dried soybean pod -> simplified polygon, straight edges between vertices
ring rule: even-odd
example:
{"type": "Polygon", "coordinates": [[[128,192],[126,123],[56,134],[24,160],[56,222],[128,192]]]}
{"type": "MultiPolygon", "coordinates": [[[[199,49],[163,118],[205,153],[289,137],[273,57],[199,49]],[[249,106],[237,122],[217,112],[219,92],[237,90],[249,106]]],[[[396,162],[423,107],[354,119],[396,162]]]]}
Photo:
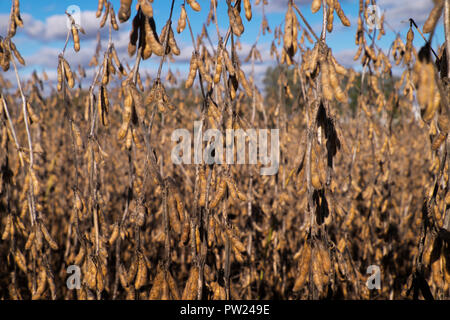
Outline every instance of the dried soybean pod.
{"type": "Polygon", "coordinates": [[[195,79],[196,74],[198,66],[197,63],[197,58],[195,53],[192,53],[192,57],[191,57],[189,70],[188,79],[187,79],[185,84],[185,88],[189,88],[192,86],[195,79]]]}
{"type": "Polygon", "coordinates": [[[110,245],[114,244],[117,238],[118,238],[119,232],[119,227],[118,223],[115,223],[113,229],[113,230],[110,237],[108,242],[109,242],[110,245]]]}
{"type": "MultiPolygon", "coordinates": [[[[105,278],[102,272],[100,272],[100,268],[97,268],[96,277],[96,290],[99,290],[97,291],[102,292],[104,289],[105,282],[104,279],[105,278]]],[[[100,265],[100,262],[99,263],[100,265]]]]}
{"type": "Polygon", "coordinates": [[[209,217],[209,227],[207,236],[208,246],[209,247],[211,247],[213,243],[214,239],[215,227],[216,227],[214,218],[211,214],[209,217]]]}
{"type": "Polygon", "coordinates": [[[203,168],[200,168],[199,173],[200,186],[200,190],[199,194],[200,194],[199,198],[199,202],[198,205],[204,207],[206,203],[206,192],[207,182],[205,176],[205,172],[203,168]]]}
{"type": "Polygon", "coordinates": [[[13,7],[14,5],[14,15],[20,15],[20,1],[18,0],[14,0],[13,7]]]}
{"type": "Polygon", "coordinates": [[[121,74],[125,76],[127,75],[127,74],[119,58],[116,50],[114,46],[115,45],[112,45],[111,52],[112,53],[112,57],[121,74]]]}
{"type": "Polygon", "coordinates": [[[57,70],[58,76],[58,83],[57,87],[58,91],[61,91],[62,89],[63,76],[62,73],[62,63],[61,59],[58,59],[58,66],[57,70]]]}
{"type": "Polygon", "coordinates": [[[47,229],[44,224],[41,223],[40,226],[41,231],[44,236],[45,239],[53,250],[57,250],[58,249],[58,245],[57,244],[53,239],[47,229]]]}
{"type": "Polygon", "coordinates": [[[80,196],[78,192],[75,192],[75,206],[77,210],[81,212],[81,210],[82,212],[84,208],[84,204],[83,201],[80,196]]]}
{"type": "Polygon", "coordinates": [[[6,219],[6,222],[4,231],[2,235],[2,240],[6,240],[9,236],[11,232],[10,232],[12,225],[12,218],[11,214],[9,214],[6,219]]]}
{"type": "MultiPolygon", "coordinates": [[[[332,32],[333,28],[334,12],[334,0],[326,0],[329,2],[331,1],[331,6],[330,3],[327,12],[327,30],[328,32],[332,32]]],[[[336,1],[338,0],[335,0],[336,1]]]]}
{"type": "Polygon", "coordinates": [[[135,295],[135,290],[131,289],[129,289],[126,291],[127,293],[126,299],[129,300],[135,300],[136,296],[135,295]]]}
{"type": "Polygon", "coordinates": [[[240,252],[245,252],[246,250],[246,249],[243,243],[234,236],[231,237],[231,238],[234,248],[240,252]]]}
{"type": "Polygon", "coordinates": [[[86,262],[85,261],[86,267],[85,278],[84,280],[88,286],[89,289],[94,290],[96,289],[97,275],[96,277],[97,271],[97,269],[93,260],[91,256],[88,256],[88,258],[86,262]]]}
{"type": "Polygon", "coordinates": [[[230,93],[231,100],[234,100],[236,96],[236,91],[238,87],[239,84],[237,80],[236,76],[230,75],[228,79],[228,85],[230,93]]]}
{"type": "Polygon", "coordinates": [[[130,267],[128,271],[127,278],[127,282],[130,283],[135,279],[136,274],[138,270],[138,266],[139,262],[137,256],[135,255],[133,255],[131,262],[130,267]]]}
{"type": "Polygon", "coordinates": [[[200,252],[200,248],[201,244],[200,233],[198,226],[195,229],[195,236],[196,248],[198,255],[200,252]]]}
{"type": "Polygon", "coordinates": [[[174,197],[171,195],[169,195],[169,200],[171,204],[171,207],[174,207],[168,210],[169,212],[169,221],[171,228],[175,231],[176,235],[181,234],[181,225],[178,214],[174,211],[176,210],[175,207],[176,206],[174,197]]]}
{"type": "MultiPolygon", "coordinates": [[[[165,278],[162,284],[162,289],[161,300],[169,300],[170,296],[169,298],[169,289],[168,284],[165,278]]],[[[166,272],[165,273],[166,275],[166,272]]]]}
{"type": "Polygon", "coordinates": [[[138,71],[137,76],[137,84],[140,90],[143,91],[145,90],[143,84],[141,80],[140,74],[138,71]]]}
{"type": "Polygon", "coordinates": [[[234,6],[229,5],[228,12],[228,14],[230,21],[231,28],[234,34],[239,37],[244,32],[244,28],[240,14],[236,7],[232,7],[234,6]]]}
{"type": "Polygon", "coordinates": [[[236,182],[230,177],[226,177],[226,180],[228,188],[232,197],[233,198],[237,200],[238,199],[240,199],[242,201],[246,201],[246,197],[243,193],[239,192],[238,187],[237,189],[236,182]]]}
{"type": "Polygon", "coordinates": [[[16,33],[17,24],[16,19],[14,19],[14,18],[10,20],[8,36],[10,38],[14,37],[16,33]]]}
{"type": "Polygon", "coordinates": [[[70,68],[70,66],[67,61],[63,58],[61,58],[63,66],[63,70],[69,87],[72,88],[74,87],[74,81],[73,74],[70,68]]]}
{"type": "Polygon", "coordinates": [[[328,274],[331,270],[331,262],[329,252],[327,248],[326,249],[322,243],[319,248],[319,254],[321,257],[321,263],[323,267],[324,272],[328,274]]]}
{"type": "Polygon", "coordinates": [[[15,260],[18,267],[25,273],[27,273],[27,265],[25,257],[19,249],[16,249],[16,251],[14,254],[14,260],[15,260]]]}
{"type": "Polygon", "coordinates": [[[39,182],[36,173],[37,172],[33,169],[30,170],[30,175],[33,187],[33,193],[36,195],[38,195],[40,190],[40,187],[39,182]]]}
{"type": "Polygon", "coordinates": [[[163,285],[164,280],[165,282],[164,275],[164,271],[160,269],[157,274],[153,282],[153,283],[149,296],[149,300],[156,300],[160,299],[163,285]]]}
{"type": "Polygon", "coordinates": [[[190,271],[190,275],[188,279],[182,295],[182,300],[191,300],[195,299],[197,295],[198,283],[199,272],[198,268],[194,266],[195,267],[192,267],[190,271]]]}
{"type": "Polygon", "coordinates": [[[328,63],[329,73],[329,81],[333,89],[334,95],[339,102],[344,102],[346,101],[346,97],[344,93],[340,87],[339,84],[336,74],[336,71],[332,63],[328,63]]]}
{"type": "Polygon", "coordinates": [[[32,300],[36,300],[40,299],[46,287],[47,279],[47,274],[45,268],[42,268],[39,273],[38,275],[37,282],[37,286],[36,290],[32,295],[32,300]]]}
{"type": "Polygon", "coordinates": [[[112,61],[113,59],[116,66],[123,75],[124,68],[123,70],[123,65],[121,63],[116,50],[114,46],[115,45],[112,45],[110,53],[110,57],[112,57],[112,61]]]}
{"type": "Polygon", "coordinates": [[[135,286],[136,289],[138,290],[147,283],[147,267],[145,262],[143,258],[141,257],[139,257],[138,265],[138,269],[136,277],[135,286]]]}
{"type": "Polygon", "coordinates": [[[110,18],[111,24],[114,30],[118,31],[119,30],[119,26],[118,26],[114,9],[111,3],[109,10],[110,12],[110,18]]]}
{"type": "Polygon", "coordinates": [[[180,33],[185,29],[186,25],[186,21],[187,15],[184,4],[181,6],[181,10],[179,19],[177,25],[177,33],[180,33]]]}
{"type": "Polygon", "coordinates": [[[73,263],[76,265],[80,265],[81,264],[83,259],[85,255],[85,250],[83,246],[81,246],[79,251],[77,255],[74,259],[73,263]]]}
{"type": "Polygon", "coordinates": [[[103,86],[101,86],[100,89],[97,102],[98,118],[101,120],[103,125],[106,126],[107,126],[108,122],[107,118],[107,114],[106,106],[104,98],[104,90],[105,90],[103,86]]]}
{"type": "Polygon", "coordinates": [[[242,256],[241,251],[240,253],[234,245],[232,248],[235,258],[238,263],[243,263],[244,261],[243,257],[242,256]]]}
{"type": "Polygon", "coordinates": [[[179,290],[174,279],[171,274],[170,271],[167,271],[166,275],[166,279],[169,287],[170,292],[174,300],[180,300],[180,295],[179,290]]]}
{"type": "Polygon", "coordinates": [[[19,62],[20,64],[25,65],[25,61],[18,50],[17,49],[15,45],[12,41],[10,41],[10,45],[11,49],[12,50],[14,55],[19,62]]]}
{"type": "Polygon", "coordinates": [[[217,56],[216,64],[216,68],[213,81],[217,84],[218,83],[219,83],[221,77],[223,65],[223,58],[221,53],[220,50],[217,56]]]}
{"type": "Polygon", "coordinates": [[[146,33],[146,39],[150,44],[153,53],[154,53],[159,56],[162,56],[164,53],[164,48],[162,44],[159,41],[156,34],[156,29],[155,24],[153,18],[146,18],[150,21],[147,28],[147,24],[145,25],[146,33]]]}
{"type": "Polygon", "coordinates": [[[118,140],[121,140],[126,137],[129,129],[129,123],[127,122],[123,122],[117,133],[117,136],[118,140]]]}
{"type": "Polygon", "coordinates": [[[100,17],[103,10],[105,0],[98,0],[98,7],[96,13],[96,18],[99,18],[100,17]]]}
{"type": "Polygon", "coordinates": [[[198,69],[200,73],[204,80],[208,83],[212,83],[213,80],[212,79],[208,72],[206,71],[204,62],[203,62],[201,58],[197,56],[196,61],[198,69]]]}
{"type": "Polygon", "coordinates": [[[288,9],[286,13],[285,19],[284,36],[283,35],[284,48],[287,50],[292,47],[293,41],[294,41],[293,36],[293,30],[294,26],[296,28],[293,23],[295,21],[292,19],[292,15],[294,15],[291,4],[289,3],[288,9]]]}
{"type": "Polygon", "coordinates": [[[226,49],[225,49],[223,50],[222,51],[223,56],[225,64],[225,65],[230,75],[234,76],[235,74],[235,69],[231,60],[226,49]]]}
{"type": "Polygon", "coordinates": [[[312,13],[314,13],[318,12],[321,7],[321,4],[322,0],[313,0],[312,4],[311,5],[311,9],[312,13]]]}
{"type": "Polygon", "coordinates": [[[122,116],[123,120],[122,118],[123,123],[124,123],[128,124],[131,119],[132,114],[133,110],[133,98],[131,92],[131,91],[128,86],[126,89],[126,95],[124,101],[124,108],[122,116]]]}
{"type": "Polygon", "coordinates": [[[128,53],[130,57],[133,56],[136,51],[136,46],[139,34],[139,28],[141,24],[140,14],[136,14],[132,21],[132,28],[130,32],[130,36],[129,37],[130,41],[128,45],[128,53]]]}
{"type": "Polygon", "coordinates": [[[28,250],[30,249],[33,244],[34,240],[36,236],[36,232],[33,230],[28,237],[27,241],[25,245],[25,249],[28,250]]]}
{"type": "Polygon", "coordinates": [[[71,30],[71,31],[74,43],[74,49],[77,53],[80,49],[80,41],[79,37],[78,28],[73,24],[72,23],[71,30]]]}
{"type": "Polygon", "coordinates": [[[103,70],[102,81],[102,85],[106,86],[109,82],[109,76],[110,72],[109,63],[109,55],[105,55],[103,62],[103,70]]]}
{"type": "MultiPolygon", "coordinates": [[[[143,37],[143,34],[141,34],[141,37],[145,40],[143,45],[142,58],[145,60],[152,56],[152,49],[151,44],[148,40],[147,42],[147,36],[143,37]]],[[[150,33],[151,31],[150,25],[149,23],[149,19],[145,18],[144,19],[144,28],[145,34],[150,33]]]]}
{"type": "Polygon", "coordinates": [[[128,132],[127,130],[126,142],[125,140],[125,145],[128,150],[130,150],[132,145],[133,139],[132,128],[129,128],[128,132]]]}
{"type": "Polygon", "coordinates": [[[189,219],[185,219],[184,223],[183,224],[182,234],[181,237],[180,242],[182,245],[186,245],[188,243],[190,230],[190,224],[189,219]]]}
{"type": "Polygon", "coordinates": [[[100,22],[100,28],[103,28],[106,22],[109,15],[110,10],[109,9],[110,5],[108,1],[106,1],[105,6],[105,11],[100,22]]]}
{"type": "Polygon", "coordinates": [[[339,2],[339,0],[334,0],[334,8],[338,16],[341,21],[341,23],[345,26],[350,26],[350,22],[346,16],[345,15],[343,11],[339,2]]]}
{"type": "Polygon", "coordinates": [[[110,113],[109,112],[109,108],[110,106],[108,96],[108,92],[106,88],[107,87],[102,86],[100,87],[101,91],[102,104],[105,110],[106,114],[110,113]]]}
{"type": "Polygon", "coordinates": [[[407,34],[407,39],[406,46],[405,50],[404,59],[405,64],[409,63],[411,59],[412,49],[412,43],[414,38],[414,34],[412,30],[412,26],[411,26],[407,34]]]}
{"type": "Polygon", "coordinates": [[[216,282],[212,282],[211,285],[211,290],[213,293],[213,300],[220,300],[221,294],[221,286],[216,282]]]}
{"type": "Polygon", "coordinates": [[[435,27],[441,15],[444,5],[444,0],[438,0],[433,2],[435,3],[435,4],[427,19],[424,24],[422,29],[424,33],[430,33],[435,27]]]}
{"type": "Polygon", "coordinates": [[[441,132],[440,132],[438,136],[435,139],[432,144],[432,150],[437,150],[445,140],[447,137],[447,133],[441,132]]]}
{"type": "Polygon", "coordinates": [[[370,46],[365,45],[365,48],[364,46],[365,51],[370,58],[371,59],[375,62],[377,61],[377,57],[372,47],[370,46]]]}
{"type": "Polygon", "coordinates": [[[322,91],[324,95],[324,97],[328,100],[332,100],[333,98],[333,92],[330,83],[330,77],[329,66],[325,58],[321,57],[320,61],[321,77],[322,91]]]}
{"type": "Polygon", "coordinates": [[[317,258],[318,252],[317,248],[315,246],[313,249],[312,259],[313,257],[312,264],[313,281],[320,294],[321,292],[322,294],[324,282],[323,284],[324,272],[321,263],[320,259],[317,258]]]}
{"type": "Polygon", "coordinates": [[[440,131],[444,133],[448,133],[449,129],[449,119],[447,114],[445,113],[443,113],[439,115],[438,120],[438,127],[440,131]]]}
{"type": "Polygon", "coordinates": [[[356,52],[354,57],[353,58],[354,61],[358,60],[359,56],[360,57],[363,47],[362,43],[360,43],[359,48],[358,46],[357,52],[356,52]]]}
{"type": "Polygon", "coordinates": [[[124,289],[127,289],[129,285],[127,281],[127,277],[126,273],[125,268],[122,263],[120,263],[119,270],[119,279],[121,284],[124,289]]]}
{"type": "Polygon", "coordinates": [[[187,2],[191,7],[193,10],[198,12],[201,11],[201,8],[199,4],[196,0],[187,0],[187,2]]]}
{"type": "Polygon", "coordinates": [[[330,51],[329,57],[337,73],[341,75],[346,76],[347,74],[347,70],[341,65],[340,65],[331,53],[330,51]]]}
{"type": "Polygon", "coordinates": [[[150,3],[146,0],[139,0],[139,6],[144,14],[145,16],[149,17],[153,17],[153,9],[150,3]]]}
{"type": "Polygon", "coordinates": [[[168,44],[170,48],[172,53],[175,55],[180,55],[180,50],[177,45],[174,35],[173,31],[170,25],[169,26],[169,33],[168,44]]]}
{"type": "Polygon", "coordinates": [[[225,193],[227,186],[226,180],[224,178],[220,178],[217,182],[218,187],[214,198],[211,202],[210,207],[212,209],[216,207],[225,194],[225,193]]]}
{"type": "Polygon", "coordinates": [[[131,14],[131,8],[132,0],[121,0],[120,3],[120,7],[118,13],[118,17],[120,22],[122,23],[127,22],[131,14]]]}
{"type": "MultiPolygon", "coordinates": [[[[138,149],[142,149],[143,147],[143,146],[141,142],[142,140],[136,129],[137,128],[133,128],[132,131],[133,140],[135,144],[138,149]]],[[[141,220],[139,221],[143,221],[145,220],[141,220]]]]}
{"type": "Polygon", "coordinates": [[[250,21],[252,17],[251,5],[250,0],[244,0],[244,4],[245,14],[248,21],[250,21]]]}
{"type": "Polygon", "coordinates": [[[39,117],[34,111],[29,101],[27,101],[26,106],[28,113],[29,118],[30,118],[32,123],[38,123],[40,118],[39,117]]]}
{"type": "Polygon", "coordinates": [[[177,210],[179,217],[180,222],[183,223],[184,221],[184,205],[183,201],[182,201],[179,193],[177,192],[174,193],[174,198],[176,202],[177,210]]]}
{"type": "Polygon", "coordinates": [[[23,21],[20,15],[20,13],[19,13],[15,15],[14,16],[14,20],[16,25],[20,27],[21,27],[25,26],[23,25],[23,21]]]}
{"type": "MultiPolygon", "coordinates": [[[[169,25],[165,24],[159,36],[159,38],[160,42],[164,49],[165,46],[165,42],[167,34],[167,26],[169,25]]],[[[170,47],[167,42],[166,53],[166,54],[170,54],[171,50],[171,47],[170,47]]],[[[168,37],[167,40],[168,42],[168,37]]]]}
{"type": "Polygon", "coordinates": [[[130,91],[135,107],[136,111],[140,118],[144,119],[146,111],[143,104],[142,97],[140,93],[134,84],[135,83],[129,82],[128,85],[129,93],[130,91]]]}
{"type": "Polygon", "coordinates": [[[238,78],[240,83],[245,90],[246,93],[248,97],[252,97],[252,90],[247,81],[244,73],[242,69],[239,68],[238,73],[238,78]]]}

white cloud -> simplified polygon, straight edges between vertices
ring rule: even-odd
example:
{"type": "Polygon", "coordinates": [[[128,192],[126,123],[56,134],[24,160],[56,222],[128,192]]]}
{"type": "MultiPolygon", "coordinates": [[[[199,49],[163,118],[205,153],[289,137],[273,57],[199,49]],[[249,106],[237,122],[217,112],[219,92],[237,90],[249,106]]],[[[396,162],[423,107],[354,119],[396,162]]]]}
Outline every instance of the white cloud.
{"type": "Polygon", "coordinates": [[[9,14],[0,14],[0,34],[6,34],[9,26],[9,14]]]}
{"type": "MultiPolygon", "coordinates": [[[[182,49],[179,56],[173,56],[175,63],[189,63],[191,59],[192,55],[192,53],[194,50],[193,46],[191,45],[190,45],[186,47],[182,47],[182,49]]],[[[181,50],[181,47],[180,48],[181,50]]]]}
{"type": "MultiPolygon", "coordinates": [[[[289,0],[270,0],[267,2],[269,2],[267,6],[265,8],[265,12],[268,13],[281,13],[286,12],[289,0]]],[[[297,0],[296,3],[298,5],[309,5],[313,1],[309,0],[297,0]]]]}
{"type": "Polygon", "coordinates": [[[354,61],[353,58],[356,53],[357,48],[353,49],[347,49],[335,52],[333,52],[333,55],[338,62],[344,66],[348,68],[354,68],[359,65],[360,65],[360,60],[354,61]]]}
{"type": "Polygon", "coordinates": [[[43,47],[40,49],[34,54],[26,58],[27,65],[33,66],[36,65],[43,66],[51,68],[51,67],[56,68],[57,64],[57,60],[58,54],[62,51],[55,48],[45,47],[43,47]]]}
{"type": "Polygon", "coordinates": [[[433,7],[433,1],[427,0],[402,1],[394,0],[379,0],[377,3],[381,10],[381,12],[385,12],[385,20],[389,26],[398,31],[404,27],[409,26],[408,20],[411,18],[421,27],[427,18],[429,14],[433,7]]]}
{"type": "Polygon", "coordinates": [[[45,32],[45,23],[39,20],[35,20],[30,14],[24,13],[26,14],[22,14],[22,18],[24,22],[24,30],[26,34],[32,38],[41,38],[42,34],[46,33],[45,32]]]}
{"type": "MultiPolygon", "coordinates": [[[[48,41],[65,40],[68,32],[67,23],[67,16],[64,14],[53,15],[48,17],[43,21],[33,18],[29,13],[23,13],[22,17],[24,21],[24,32],[30,37],[36,40],[48,41]]],[[[80,19],[81,20],[81,24],[86,34],[80,34],[80,39],[94,39],[96,36],[99,29],[100,19],[96,18],[94,11],[82,11],[80,19]]],[[[7,26],[7,15],[0,15],[0,28],[3,29],[7,26]]],[[[108,34],[108,24],[106,24],[104,28],[100,29],[103,36],[108,34]]]]}

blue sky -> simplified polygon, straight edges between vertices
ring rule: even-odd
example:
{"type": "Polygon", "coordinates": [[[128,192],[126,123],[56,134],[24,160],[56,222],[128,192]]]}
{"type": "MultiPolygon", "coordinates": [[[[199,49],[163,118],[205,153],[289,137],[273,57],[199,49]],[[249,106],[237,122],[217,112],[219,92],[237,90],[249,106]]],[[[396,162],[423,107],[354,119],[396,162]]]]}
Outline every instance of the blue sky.
{"type": "MultiPolygon", "coordinates": [[[[97,0],[68,0],[48,1],[20,0],[20,7],[25,27],[19,28],[14,41],[27,62],[27,66],[20,69],[22,76],[28,75],[34,70],[45,70],[52,79],[56,74],[57,55],[62,50],[67,31],[64,12],[71,5],[77,5],[81,11],[81,24],[88,34],[81,36],[81,51],[76,54],[70,45],[67,54],[67,58],[73,67],[79,64],[88,69],[88,75],[93,72],[87,66],[95,50],[97,32],[100,20],[95,18],[95,12],[97,8],[97,0]]],[[[385,35],[377,44],[386,53],[395,36],[395,32],[400,33],[404,41],[409,26],[408,19],[413,18],[421,27],[433,6],[432,0],[403,1],[399,0],[377,0],[377,6],[386,15],[385,35]]],[[[350,27],[343,27],[335,14],[333,32],[327,35],[327,42],[338,61],[347,66],[358,70],[360,62],[352,59],[357,49],[354,42],[358,10],[358,1],[340,0],[343,10],[352,23],[350,27]]],[[[249,23],[242,14],[245,30],[240,40],[242,44],[241,57],[245,58],[258,33],[262,18],[261,5],[255,6],[252,0],[253,18],[249,23]]],[[[173,72],[180,71],[180,76],[184,77],[192,49],[190,34],[187,28],[180,34],[174,33],[182,53],[175,61],[165,66],[164,72],[170,68],[173,72]]],[[[287,0],[269,0],[269,5],[264,8],[272,31],[283,22],[287,7],[287,0]]],[[[121,25],[119,31],[113,31],[113,39],[119,52],[119,57],[133,65],[126,52],[131,20],[121,25]]],[[[273,38],[273,32],[259,38],[258,46],[264,61],[256,66],[256,72],[261,78],[266,68],[274,63],[268,52],[273,38]]],[[[199,13],[187,8],[188,14],[195,34],[200,33],[210,8],[210,0],[198,0],[203,9],[199,13]]],[[[305,17],[316,33],[320,35],[322,16],[322,11],[312,15],[310,8],[311,0],[295,0],[305,17]]],[[[170,0],[154,0],[153,7],[158,31],[160,31],[169,15],[170,0]]],[[[7,22],[11,5],[10,0],[0,0],[0,35],[5,35],[8,27],[7,22]]],[[[219,28],[223,37],[228,26],[228,20],[225,0],[219,0],[218,13],[219,28]]],[[[155,73],[161,57],[153,56],[142,64],[142,71],[151,74],[155,73]]],[[[442,21],[440,21],[433,43],[434,50],[444,39],[442,21]]],[[[176,0],[173,18],[174,27],[176,27],[182,0],[176,0]]],[[[207,29],[215,45],[217,39],[215,27],[212,23],[207,29]]],[[[423,46],[423,41],[416,32],[414,43],[417,47],[423,46]]],[[[106,27],[102,29],[102,40],[107,41],[108,31],[106,27]]],[[[117,13],[120,4],[120,0],[113,0],[112,3],[117,13]]],[[[250,71],[248,64],[243,71],[250,71]]],[[[132,18],[135,13],[134,0],[132,18]]]]}

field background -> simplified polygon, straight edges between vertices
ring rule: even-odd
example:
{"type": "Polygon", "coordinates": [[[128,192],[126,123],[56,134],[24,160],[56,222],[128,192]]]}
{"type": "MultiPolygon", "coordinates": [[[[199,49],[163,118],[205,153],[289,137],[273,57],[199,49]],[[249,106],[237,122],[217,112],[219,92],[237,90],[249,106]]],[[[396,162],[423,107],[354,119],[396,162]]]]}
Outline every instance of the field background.
{"type": "Polygon", "coordinates": [[[63,13],[72,3],[59,3],[45,10],[58,13],[50,16],[24,0],[0,4],[0,237],[0,299],[449,299],[450,268],[449,115],[450,12],[448,0],[418,1],[413,5],[395,6],[389,1],[266,1],[262,0],[212,1],[112,1],[80,2],[82,30],[77,28],[77,16],[63,13]],[[204,129],[280,129],[280,161],[277,175],[259,175],[262,165],[192,164],[175,165],[171,159],[173,130],[184,128],[193,133],[194,121],[201,121],[204,129]],[[378,266],[380,287],[371,291],[366,282],[372,274],[368,267],[378,266]],[[370,25],[371,7],[380,5],[380,29],[370,25]]]}

